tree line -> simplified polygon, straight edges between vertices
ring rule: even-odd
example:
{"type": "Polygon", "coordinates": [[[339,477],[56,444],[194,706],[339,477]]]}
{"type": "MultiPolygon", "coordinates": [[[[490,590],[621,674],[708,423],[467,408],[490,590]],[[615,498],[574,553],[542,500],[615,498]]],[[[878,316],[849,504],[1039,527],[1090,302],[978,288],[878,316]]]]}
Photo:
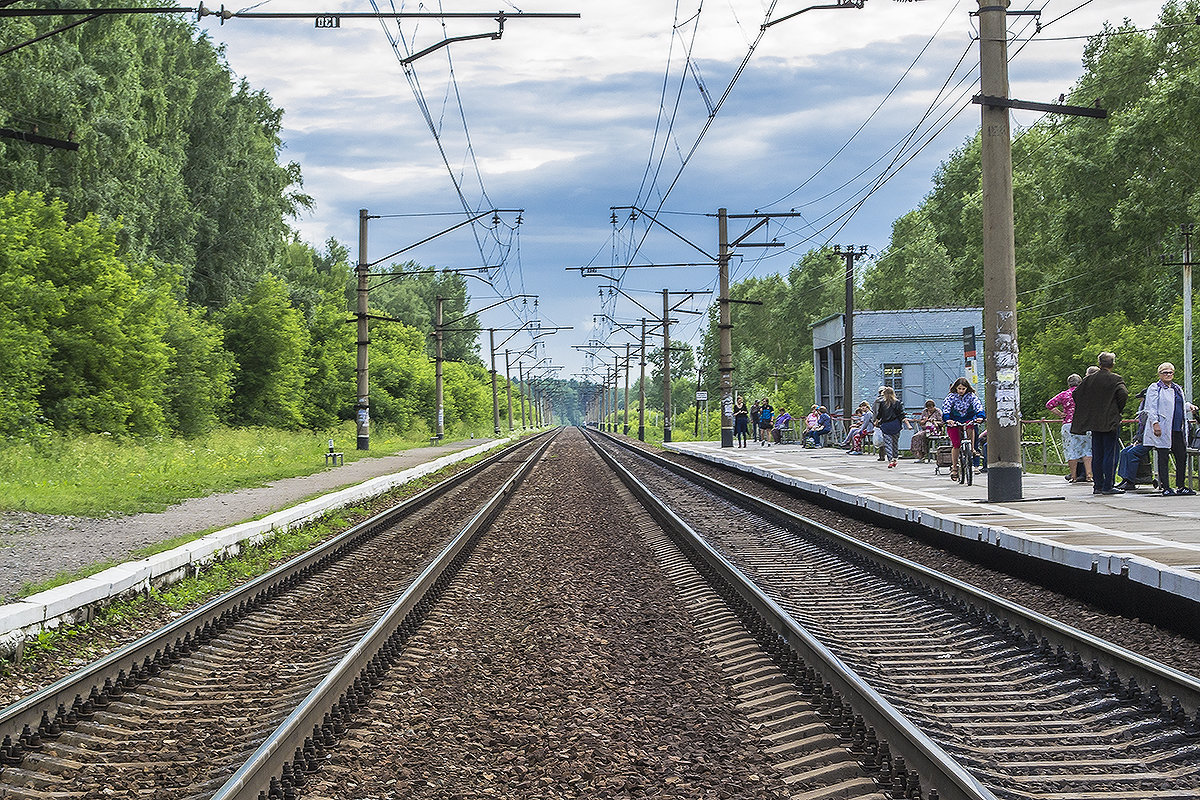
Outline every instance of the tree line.
{"type": "MultiPolygon", "coordinates": [[[[310,205],[298,164],[282,162],[281,109],[230,70],[220,49],[189,22],[171,16],[114,14],[87,23],[6,55],[0,65],[0,126],[76,143],[77,152],[0,137],[0,375],[0,434],[32,438],[47,431],[196,435],[218,425],[324,429],[353,416],[355,379],[352,270],[346,249],[331,239],[321,251],[299,240],[289,221],[310,205]]],[[[444,403],[448,431],[491,429],[490,377],[478,356],[478,320],[465,313],[469,300],[463,279],[407,263],[380,268],[404,273],[372,293],[371,312],[397,321],[371,324],[372,420],[404,430],[434,426],[434,366],[430,359],[435,297],[444,297],[446,315],[462,319],[445,338],[444,403]]],[[[0,50],[43,34],[56,24],[45,18],[7,20],[0,32],[0,50]]],[[[563,409],[579,402],[573,382],[554,382],[563,409]]]]}

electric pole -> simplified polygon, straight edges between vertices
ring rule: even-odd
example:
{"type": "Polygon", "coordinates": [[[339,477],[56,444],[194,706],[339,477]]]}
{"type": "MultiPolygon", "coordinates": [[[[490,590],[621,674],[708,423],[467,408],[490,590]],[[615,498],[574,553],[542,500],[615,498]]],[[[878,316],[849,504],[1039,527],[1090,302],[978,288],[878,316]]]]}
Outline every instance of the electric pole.
{"type": "Polygon", "coordinates": [[[443,299],[440,295],[435,297],[435,404],[436,410],[435,437],[438,441],[444,438],[443,349],[443,299]]]}
{"type": "Polygon", "coordinates": [[[1194,223],[1185,223],[1180,225],[1179,231],[1184,240],[1183,260],[1179,262],[1168,262],[1163,257],[1163,266],[1183,267],[1183,344],[1184,348],[1183,363],[1184,376],[1182,385],[1186,402],[1193,398],[1192,352],[1193,348],[1192,321],[1192,271],[1191,238],[1194,233],[1194,223]]]}
{"type": "MultiPolygon", "coordinates": [[[[728,238],[728,217],[726,208],[720,208],[718,212],[719,240],[718,264],[719,272],[719,381],[721,416],[720,447],[725,448],[733,447],[732,348],[732,320],[729,293],[729,271],[730,249],[728,238]]],[[[698,437],[699,400],[697,399],[697,435],[698,437]]],[[[696,390],[699,391],[699,373],[696,390]]]]}
{"type": "Polygon", "coordinates": [[[367,258],[368,209],[359,209],[359,261],[356,268],[357,280],[357,301],[356,305],[357,329],[357,357],[356,361],[357,381],[356,425],[357,429],[357,449],[365,451],[369,449],[369,394],[368,346],[369,341],[368,322],[368,278],[369,266],[367,258]]]}
{"type": "MultiPolygon", "coordinates": [[[[995,502],[1022,499],[1022,483],[1017,326],[1017,310],[1010,118],[1009,106],[982,103],[981,135],[983,230],[985,393],[988,445],[988,499],[995,502]]],[[[1007,41],[1007,1],[979,0],[981,95],[1009,100],[1007,41]]]]}
{"type": "Polygon", "coordinates": [[[645,400],[646,378],[646,318],[641,318],[640,352],[639,408],[638,417],[638,441],[645,441],[645,400]]]}
{"type": "Polygon", "coordinates": [[[663,375],[663,415],[664,443],[671,443],[671,411],[670,358],[669,319],[670,310],[669,305],[669,290],[664,288],[662,292],[663,298],[663,351],[662,355],[663,375]]]}
{"type": "Polygon", "coordinates": [[[843,416],[849,421],[853,404],[854,389],[853,378],[853,331],[855,259],[866,256],[867,246],[863,245],[856,248],[852,245],[843,247],[834,245],[834,254],[843,257],[845,264],[845,298],[844,339],[842,351],[843,390],[842,407],[843,416]]]}
{"type": "Polygon", "coordinates": [[[494,435],[499,437],[501,432],[499,417],[499,408],[497,390],[497,377],[495,347],[495,329],[489,329],[490,361],[491,368],[490,371],[493,406],[494,435]]]}
{"type": "Polygon", "coordinates": [[[624,374],[625,379],[624,392],[624,417],[623,434],[628,436],[629,432],[629,376],[631,356],[631,344],[626,342],[626,352],[624,374]]]}

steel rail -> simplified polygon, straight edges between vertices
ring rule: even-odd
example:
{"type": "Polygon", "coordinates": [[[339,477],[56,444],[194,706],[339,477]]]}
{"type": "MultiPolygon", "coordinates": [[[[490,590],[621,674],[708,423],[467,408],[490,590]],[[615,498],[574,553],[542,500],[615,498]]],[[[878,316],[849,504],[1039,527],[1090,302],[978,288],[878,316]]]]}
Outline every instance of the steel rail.
{"type": "Polygon", "coordinates": [[[735,504],[836,543],[861,558],[924,582],[932,589],[976,608],[978,614],[1006,621],[1012,626],[1045,639],[1049,647],[1068,649],[1074,653],[1060,655],[1076,671],[1117,672],[1127,684],[1132,679],[1141,690],[1155,685],[1166,697],[1175,696],[1192,715],[1200,714],[1200,679],[1093,635],[963,581],[856,539],[818,522],[764,500],[740,492],[706,475],[607,435],[609,440],[695,483],[735,504]]]}
{"type": "Polygon", "coordinates": [[[923,784],[936,791],[940,800],[996,800],[996,796],[811,634],[727,559],[711,546],[595,440],[593,431],[587,430],[588,439],[601,456],[664,529],[682,541],[717,575],[747,601],[785,644],[821,673],[820,680],[833,686],[895,754],[902,756],[921,777],[923,784]]]}
{"type": "Polygon", "coordinates": [[[214,599],[163,627],[146,635],[0,711],[0,737],[10,736],[15,743],[26,725],[36,732],[44,712],[54,722],[59,705],[73,711],[76,697],[89,698],[93,692],[106,699],[111,696],[105,687],[114,687],[120,692],[119,678],[124,673],[128,681],[137,670],[148,669],[152,674],[225,628],[245,612],[323,567],[378,532],[433,501],[447,490],[467,481],[510,455],[513,449],[531,443],[541,435],[509,447],[436,484],[249,582],[214,599]]]}
{"type": "Polygon", "coordinates": [[[520,483],[534,467],[561,428],[543,442],[403,593],[388,610],[361,638],[329,673],[209,800],[255,800],[271,790],[273,780],[277,782],[286,767],[295,764],[295,753],[312,744],[312,737],[339,706],[344,705],[356,682],[368,679],[367,667],[392,641],[403,624],[411,621],[416,610],[432,590],[443,587],[480,533],[496,516],[520,483]]]}

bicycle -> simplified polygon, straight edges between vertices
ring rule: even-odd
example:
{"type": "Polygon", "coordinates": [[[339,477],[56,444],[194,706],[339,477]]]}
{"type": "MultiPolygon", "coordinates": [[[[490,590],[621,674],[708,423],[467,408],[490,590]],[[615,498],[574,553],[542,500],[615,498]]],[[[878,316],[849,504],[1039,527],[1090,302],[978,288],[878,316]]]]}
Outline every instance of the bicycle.
{"type": "Polygon", "coordinates": [[[965,423],[953,420],[945,422],[947,427],[957,427],[961,428],[960,442],[958,448],[959,460],[957,481],[961,484],[973,485],[973,472],[974,446],[972,440],[972,434],[976,424],[974,420],[965,423]]]}

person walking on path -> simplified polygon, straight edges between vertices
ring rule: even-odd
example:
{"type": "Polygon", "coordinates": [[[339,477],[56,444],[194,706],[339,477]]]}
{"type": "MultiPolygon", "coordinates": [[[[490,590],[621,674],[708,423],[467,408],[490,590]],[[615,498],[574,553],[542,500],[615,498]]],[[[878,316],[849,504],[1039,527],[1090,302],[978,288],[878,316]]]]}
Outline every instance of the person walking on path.
{"type": "Polygon", "coordinates": [[[880,406],[883,400],[885,388],[881,386],[878,391],[877,396],[871,405],[871,409],[873,416],[875,427],[873,431],[873,442],[877,445],[878,451],[878,461],[885,461],[886,457],[886,449],[884,445],[884,435],[878,424],[879,420],[880,406]]]}
{"type": "Polygon", "coordinates": [[[893,388],[884,386],[884,393],[878,404],[878,410],[877,424],[883,435],[883,443],[889,468],[894,468],[897,463],[899,433],[902,426],[912,428],[907,419],[903,404],[897,397],[893,388]]]}
{"type": "Polygon", "coordinates": [[[734,431],[734,435],[739,447],[745,448],[747,438],[750,414],[749,410],[746,405],[744,397],[739,396],[736,401],[733,409],[734,431]]]}
{"type": "Polygon", "coordinates": [[[1046,408],[1053,410],[1062,416],[1063,422],[1061,433],[1065,454],[1068,461],[1068,472],[1066,478],[1068,482],[1077,482],[1077,465],[1083,461],[1087,482],[1093,481],[1091,443],[1086,435],[1072,433],[1070,429],[1075,410],[1074,391],[1083,380],[1078,374],[1070,374],[1067,379],[1067,388],[1046,402],[1046,408]]]}
{"type": "Polygon", "coordinates": [[[1146,419],[1144,443],[1155,448],[1159,486],[1163,496],[1196,494],[1185,483],[1186,461],[1186,419],[1196,408],[1185,400],[1181,387],[1173,383],[1174,365],[1165,361],[1158,369],[1159,380],[1148,387],[1144,404],[1146,419]],[[1173,456],[1175,464],[1175,489],[1171,488],[1168,470],[1168,454],[1173,456]]]}
{"type": "Polygon", "coordinates": [[[1128,397],[1128,390],[1122,377],[1114,371],[1116,354],[1102,351],[1097,358],[1098,371],[1084,378],[1074,392],[1075,409],[1070,430],[1074,435],[1092,431],[1093,493],[1106,495],[1123,494],[1125,490],[1114,487],[1121,417],[1128,397]]]}

